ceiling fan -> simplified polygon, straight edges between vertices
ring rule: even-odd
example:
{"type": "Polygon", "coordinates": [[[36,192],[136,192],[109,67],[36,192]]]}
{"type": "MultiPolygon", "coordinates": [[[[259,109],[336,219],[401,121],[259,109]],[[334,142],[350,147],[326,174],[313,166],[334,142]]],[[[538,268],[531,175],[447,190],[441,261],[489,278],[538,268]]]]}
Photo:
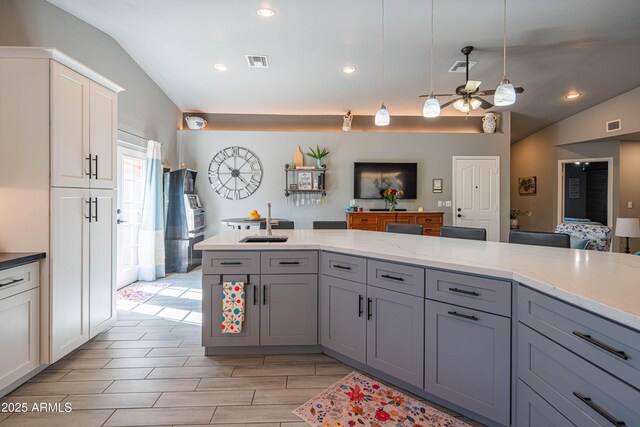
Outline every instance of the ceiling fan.
{"type": "MultiPolygon", "coordinates": [[[[465,85],[458,86],[453,94],[436,94],[435,97],[441,97],[456,96],[457,98],[442,104],[441,108],[445,108],[453,104],[454,108],[464,113],[467,113],[480,107],[487,110],[495,105],[480,96],[494,95],[497,89],[492,89],[480,91],[480,81],[473,80],[469,80],[469,55],[473,50],[473,46],[466,46],[461,49],[466,58],[466,81],[465,85]]],[[[515,88],[516,93],[521,93],[525,90],[521,87],[515,88]]],[[[430,95],[421,95],[418,97],[427,97],[430,95]]]]}

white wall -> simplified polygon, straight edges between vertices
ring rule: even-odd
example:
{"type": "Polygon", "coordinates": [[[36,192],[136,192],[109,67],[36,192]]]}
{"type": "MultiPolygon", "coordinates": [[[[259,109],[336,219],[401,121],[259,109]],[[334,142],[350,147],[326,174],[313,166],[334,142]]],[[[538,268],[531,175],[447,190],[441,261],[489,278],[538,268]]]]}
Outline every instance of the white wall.
{"type": "MultiPolygon", "coordinates": [[[[313,219],[330,220],[345,220],[344,210],[353,196],[353,162],[360,161],[418,162],[418,201],[400,201],[399,208],[415,209],[420,205],[426,210],[442,210],[446,212],[445,223],[451,224],[451,208],[437,208],[437,200],[452,200],[452,155],[496,155],[501,157],[501,237],[504,241],[508,235],[510,141],[507,122],[505,134],[452,134],[386,133],[228,131],[178,131],[178,148],[180,160],[189,168],[199,171],[196,188],[205,209],[207,222],[206,235],[210,236],[223,230],[219,220],[225,218],[246,216],[254,208],[265,214],[268,201],[273,203],[273,216],[294,220],[297,228],[311,228],[313,219]],[[262,161],[264,173],[262,185],[251,197],[238,201],[226,200],[215,193],[208,183],[207,171],[212,158],[220,149],[235,145],[251,149],[262,161]],[[284,194],[285,178],[283,168],[285,163],[291,163],[297,144],[304,150],[317,144],[327,148],[331,153],[325,160],[328,166],[327,177],[328,194],[326,204],[318,206],[290,206],[284,194]],[[444,193],[433,194],[431,188],[432,178],[444,178],[444,193]]],[[[359,205],[383,207],[383,201],[364,201],[359,205]]],[[[307,158],[307,164],[312,164],[312,159],[307,158]]]]}

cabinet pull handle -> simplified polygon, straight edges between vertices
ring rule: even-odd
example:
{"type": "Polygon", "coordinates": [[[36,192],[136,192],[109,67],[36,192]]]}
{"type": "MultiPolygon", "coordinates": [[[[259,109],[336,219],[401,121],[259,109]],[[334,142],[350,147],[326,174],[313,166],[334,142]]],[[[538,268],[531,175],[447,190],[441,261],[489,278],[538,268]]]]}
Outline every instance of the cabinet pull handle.
{"type": "Polygon", "coordinates": [[[590,335],[577,331],[573,331],[573,334],[586,341],[597,347],[602,349],[624,360],[630,359],[630,356],[625,353],[624,351],[618,350],[612,347],[605,343],[594,338],[590,335]]]}
{"type": "Polygon", "coordinates": [[[92,157],[90,153],[89,156],[84,158],[89,162],[89,173],[85,172],[85,176],[89,176],[89,179],[91,179],[92,175],[92,157]]]}
{"type": "Polygon", "coordinates": [[[98,197],[94,198],[95,210],[93,218],[96,221],[94,222],[98,222],[98,197]]]}
{"type": "Polygon", "coordinates": [[[223,261],[219,264],[222,265],[242,265],[242,262],[238,261],[223,261]]]}
{"type": "Polygon", "coordinates": [[[459,313],[455,311],[449,311],[448,314],[459,317],[475,321],[477,321],[480,319],[475,316],[471,315],[467,315],[459,313]]]}
{"type": "Polygon", "coordinates": [[[253,304],[254,306],[257,305],[257,300],[258,286],[254,285],[253,288],[253,304]]]}
{"type": "Polygon", "coordinates": [[[298,261],[280,261],[279,264],[282,265],[298,265],[301,263],[298,261]]]}
{"type": "Polygon", "coordinates": [[[372,319],[372,300],[371,298],[367,298],[367,319],[370,320],[372,319]]]}
{"type": "Polygon", "coordinates": [[[462,294],[474,296],[480,296],[480,294],[476,292],[472,291],[469,291],[457,288],[449,288],[449,291],[462,294]]]}
{"type": "Polygon", "coordinates": [[[0,284],[0,287],[6,286],[23,281],[24,279],[25,278],[21,278],[17,279],[14,279],[6,283],[4,283],[0,284]]]}
{"type": "Polygon", "coordinates": [[[95,170],[94,175],[93,175],[95,179],[98,179],[98,155],[95,155],[95,160],[94,158],[95,164],[95,170]]]}
{"type": "Polygon", "coordinates": [[[349,266],[343,266],[338,264],[334,264],[333,267],[336,268],[346,270],[351,270],[351,267],[349,266]]]}
{"type": "Polygon", "coordinates": [[[626,423],[616,418],[603,408],[597,404],[593,402],[593,400],[582,393],[575,391],[574,390],[573,395],[575,396],[584,403],[599,414],[606,419],[612,424],[616,426],[626,426],[626,423]]]}
{"type": "Polygon", "coordinates": [[[92,198],[87,199],[89,200],[85,200],[85,204],[87,204],[89,209],[89,213],[88,216],[85,216],[85,219],[88,219],[90,224],[92,221],[92,198]]]}
{"type": "Polygon", "coordinates": [[[263,285],[263,305],[266,305],[267,303],[267,285],[263,285]]]}
{"type": "Polygon", "coordinates": [[[361,222],[368,222],[368,219],[364,218],[363,219],[362,217],[361,222]]]}
{"type": "Polygon", "coordinates": [[[358,316],[359,318],[362,317],[363,313],[363,301],[364,297],[361,295],[359,295],[358,302],[358,316]]]}
{"type": "Polygon", "coordinates": [[[404,281],[404,278],[400,277],[391,276],[386,274],[382,274],[381,277],[384,278],[399,281],[404,281]]]}

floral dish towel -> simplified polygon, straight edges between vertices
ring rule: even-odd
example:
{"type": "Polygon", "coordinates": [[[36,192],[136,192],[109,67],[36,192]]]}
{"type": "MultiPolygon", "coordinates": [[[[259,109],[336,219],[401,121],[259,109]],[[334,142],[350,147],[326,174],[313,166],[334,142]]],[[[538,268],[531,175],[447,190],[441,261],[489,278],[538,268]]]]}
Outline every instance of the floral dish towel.
{"type": "Polygon", "coordinates": [[[223,334],[236,334],[241,333],[245,317],[245,282],[240,282],[232,281],[223,283],[222,304],[222,320],[221,329],[223,334]]]}

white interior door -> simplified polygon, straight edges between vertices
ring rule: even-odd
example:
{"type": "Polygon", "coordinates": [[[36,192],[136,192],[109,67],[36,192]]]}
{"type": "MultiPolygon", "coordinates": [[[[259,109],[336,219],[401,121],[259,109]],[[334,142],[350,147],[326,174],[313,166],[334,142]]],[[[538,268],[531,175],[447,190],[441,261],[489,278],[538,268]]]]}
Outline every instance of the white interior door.
{"type": "Polygon", "coordinates": [[[139,150],[118,146],[117,151],[117,181],[117,200],[117,285],[118,289],[137,281],[138,271],[138,233],[142,216],[142,206],[144,193],[146,158],[145,152],[139,150]]]}
{"type": "Polygon", "coordinates": [[[453,157],[454,202],[453,223],[457,226],[483,228],[487,229],[487,241],[500,241],[500,208],[499,204],[500,194],[499,157],[483,157],[453,157]]]}

